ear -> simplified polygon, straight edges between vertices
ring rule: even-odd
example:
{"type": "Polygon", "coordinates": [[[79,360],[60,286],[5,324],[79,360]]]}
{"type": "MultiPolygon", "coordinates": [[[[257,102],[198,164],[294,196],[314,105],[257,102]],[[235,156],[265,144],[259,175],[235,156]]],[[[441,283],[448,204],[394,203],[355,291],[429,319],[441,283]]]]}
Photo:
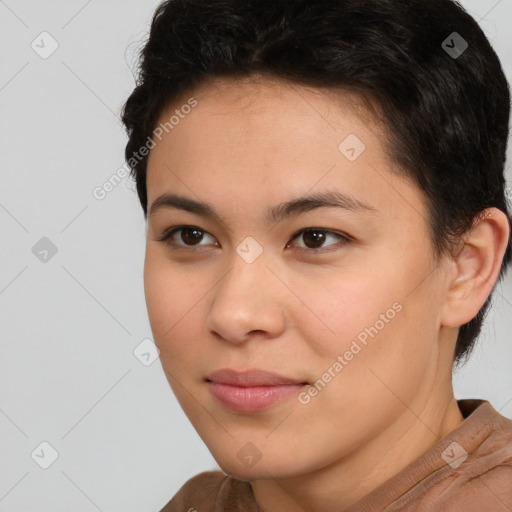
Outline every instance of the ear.
{"type": "Polygon", "coordinates": [[[488,208],[478,215],[471,231],[463,237],[453,256],[452,269],[441,319],[441,324],[448,327],[458,327],[472,320],[477,314],[489,296],[497,280],[508,243],[510,232],[509,222],[505,213],[495,208],[488,208]]]}

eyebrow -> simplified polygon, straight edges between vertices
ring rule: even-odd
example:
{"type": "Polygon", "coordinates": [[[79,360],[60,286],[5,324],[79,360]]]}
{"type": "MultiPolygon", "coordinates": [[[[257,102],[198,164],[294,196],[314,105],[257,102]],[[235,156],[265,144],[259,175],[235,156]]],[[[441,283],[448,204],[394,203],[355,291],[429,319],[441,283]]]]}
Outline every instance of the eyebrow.
{"type": "MultiPolygon", "coordinates": [[[[356,213],[377,213],[378,210],[365,202],[351,195],[335,191],[327,191],[299,197],[269,208],[266,213],[266,221],[271,224],[280,222],[287,218],[300,215],[322,207],[333,207],[356,213]]],[[[149,215],[151,217],[158,211],[165,209],[178,209],[216,220],[220,223],[225,224],[221,217],[212,206],[206,203],[194,200],[180,195],[167,193],[158,197],[152,204],[150,208],[149,215]]]]}

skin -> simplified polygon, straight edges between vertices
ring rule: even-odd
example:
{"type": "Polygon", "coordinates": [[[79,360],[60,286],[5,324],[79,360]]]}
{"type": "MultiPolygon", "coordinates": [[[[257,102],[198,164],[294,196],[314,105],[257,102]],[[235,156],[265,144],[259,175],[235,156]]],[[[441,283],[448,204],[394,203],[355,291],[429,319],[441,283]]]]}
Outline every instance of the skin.
{"type": "MultiPolygon", "coordinates": [[[[148,205],[167,192],[210,204],[221,220],[175,208],[162,208],[148,216],[144,282],[149,319],[166,376],[184,411],[224,472],[251,483],[257,503],[266,512],[277,510],[329,512],[349,507],[409,464],[461,423],[462,417],[454,399],[451,380],[453,354],[459,326],[474,318],[496,282],[509,234],[506,216],[497,209],[488,209],[453,255],[436,260],[427,231],[427,211],[421,190],[395,172],[396,166],[385,153],[385,129],[371,117],[360,99],[348,93],[333,93],[262,78],[251,80],[218,79],[192,91],[199,104],[150,151],[147,175],[148,205]],[[294,396],[258,413],[233,412],[218,404],[204,379],[213,370],[261,368],[314,384],[364,330],[372,325],[397,302],[402,308],[307,405],[294,396]],[[306,195],[333,190],[352,195],[372,206],[375,211],[350,211],[337,207],[321,207],[271,223],[265,217],[266,209],[306,195]],[[179,232],[166,242],[157,240],[165,230],[179,225],[196,226],[205,233],[197,246],[179,232]],[[339,151],[338,145],[351,133],[365,143],[366,150],[352,163],[339,151]],[[264,249],[255,262],[247,263],[235,249],[249,235],[264,249]],[[307,227],[331,230],[321,249],[311,249],[310,240],[294,233],[307,227]],[[249,468],[236,454],[249,441],[262,457],[249,468]],[[348,235],[352,241],[344,242],[336,233],[348,235]]],[[[191,96],[190,92],[161,112],[163,123],[191,96]]]]}

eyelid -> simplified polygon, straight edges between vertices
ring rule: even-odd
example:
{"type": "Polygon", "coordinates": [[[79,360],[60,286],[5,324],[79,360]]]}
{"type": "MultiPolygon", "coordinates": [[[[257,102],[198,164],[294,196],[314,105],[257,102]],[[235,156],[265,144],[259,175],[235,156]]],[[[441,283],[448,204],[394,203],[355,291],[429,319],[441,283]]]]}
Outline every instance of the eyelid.
{"type": "MultiPolygon", "coordinates": [[[[340,239],[344,244],[352,243],[354,239],[345,233],[330,229],[326,228],[318,227],[311,227],[303,228],[298,231],[290,238],[290,243],[289,241],[286,245],[288,248],[291,242],[306,232],[313,231],[320,231],[324,233],[334,235],[340,239]]],[[[337,244],[331,244],[317,249],[313,249],[301,247],[295,248],[300,251],[305,252],[312,254],[335,250],[331,248],[335,246],[336,248],[337,244]]]]}
{"type": "Polygon", "coordinates": [[[353,240],[350,236],[343,232],[341,232],[323,227],[312,226],[310,227],[302,228],[292,235],[290,239],[291,240],[295,239],[298,236],[308,231],[320,231],[331,234],[334,234],[342,238],[346,238],[348,240],[353,240]]]}
{"type": "Polygon", "coordinates": [[[196,225],[179,225],[175,226],[172,226],[164,231],[154,239],[157,241],[164,242],[169,244],[173,244],[180,247],[193,249],[195,247],[202,247],[202,245],[192,245],[180,244],[170,240],[176,232],[187,229],[196,229],[202,232],[206,235],[216,239],[213,235],[204,229],[196,225]]]}

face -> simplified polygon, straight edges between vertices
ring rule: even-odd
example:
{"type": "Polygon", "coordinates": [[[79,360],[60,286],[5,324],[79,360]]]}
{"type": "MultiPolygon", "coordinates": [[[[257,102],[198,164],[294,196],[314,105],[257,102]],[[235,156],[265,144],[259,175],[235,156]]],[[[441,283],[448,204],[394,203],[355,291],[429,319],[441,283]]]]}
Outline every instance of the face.
{"type": "MultiPolygon", "coordinates": [[[[404,409],[425,402],[435,380],[443,284],[442,266],[434,260],[426,222],[428,216],[421,191],[395,172],[396,166],[385,154],[383,129],[371,121],[360,100],[346,93],[331,93],[279,82],[221,79],[193,91],[194,104],[151,150],[147,168],[148,222],[144,278],[149,319],[165,373],[179,403],[223,470],[243,480],[300,475],[321,469],[363,448],[401,421],[404,409]]],[[[159,121],[164,124],[193,94],[164,110],[159,121]]]]}

